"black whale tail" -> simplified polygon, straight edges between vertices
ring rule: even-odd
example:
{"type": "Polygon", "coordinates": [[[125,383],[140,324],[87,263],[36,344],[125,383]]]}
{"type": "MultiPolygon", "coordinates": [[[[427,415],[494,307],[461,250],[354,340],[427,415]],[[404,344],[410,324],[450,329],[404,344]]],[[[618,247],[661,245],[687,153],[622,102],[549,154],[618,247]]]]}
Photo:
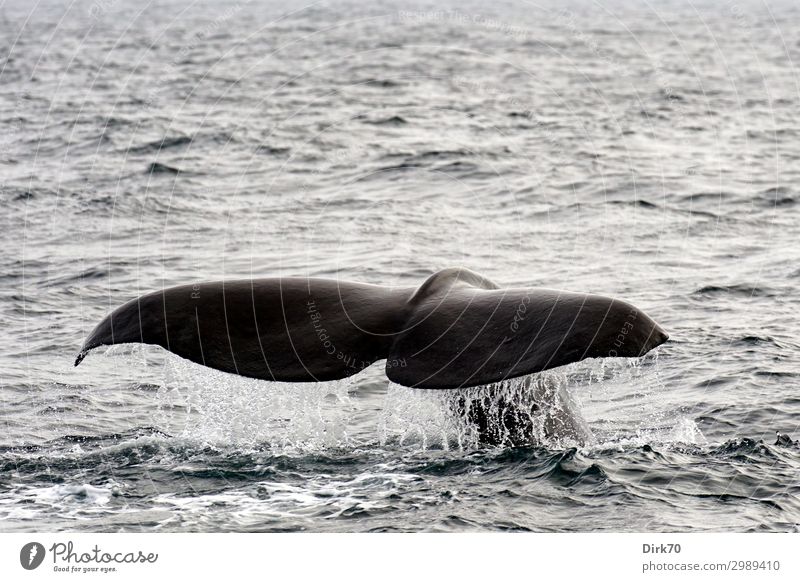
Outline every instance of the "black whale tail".
{"type": "MultiPolygon", "coordinates": [[[[163,298],[165,293],[156,292],[142,296],[126,303],[109,314],[97,325],[84,342],[75,362],[75,366],[79,365],[90,351],[100,346],[117,344],[138,343],[159,345],[169,349],[163,298]]],[[[184,312],[180,317],[187,317],[184,312]]]]}
{"type": "Polygon", "coordinates": [[[291,278],[206,283],[169,288],[134,299],[109,314],[88,336],[75,362],[76,367],[90,351],[98,346],[127,343],[155,344],[192,361],[227,372],[260,379],[292,382],[333,380],[353,375],[376,361],[385,359],[388,378],[402,385],[419,388],[456,388],[487,384],[536,372],[593,357],[640,357],[669,339],[663,329],[642,311],[625,301],[596,295],[532,288],[504,289],[470,270],[455,268],[435,273],[418,288],[390,288],[331,280],[291,278]]]}

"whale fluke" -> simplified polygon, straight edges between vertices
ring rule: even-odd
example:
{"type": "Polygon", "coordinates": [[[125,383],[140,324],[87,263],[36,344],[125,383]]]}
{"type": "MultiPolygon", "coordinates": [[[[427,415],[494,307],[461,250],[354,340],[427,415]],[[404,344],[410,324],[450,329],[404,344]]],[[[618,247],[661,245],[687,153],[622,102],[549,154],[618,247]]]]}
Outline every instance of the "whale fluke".
{"type": "Polygon", "coordinates": [[[588,358],[641,356],[669,339],[663,329],[642,311],[622,300],[596,295],[536,288],[502,288],[469,269],[451,268],[435,273],[418,288],[388,287],[318,278],[271,278],[203,283],[174,287],[144,295],[119,307],[100,322],[85,341],[76,360],[76,367],[93,348],[111,344],[136,343],[156,344],[184,358],[215,369],[253,378],[289,382],[328,381],[350,376],[385,358],[387,377],[398,384],[418,388],[458,388],[488,384],[545,370],[588,358]]]}

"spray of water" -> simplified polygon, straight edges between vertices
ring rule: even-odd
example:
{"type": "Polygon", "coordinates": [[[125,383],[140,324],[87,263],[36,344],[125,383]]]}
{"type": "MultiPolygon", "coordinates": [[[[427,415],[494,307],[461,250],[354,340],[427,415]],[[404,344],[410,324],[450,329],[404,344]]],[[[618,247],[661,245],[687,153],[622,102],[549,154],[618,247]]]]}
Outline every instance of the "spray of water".
{"type": "MultiPolygon", "coordinates": [[[[491,445],[500,447],[538,445],[555,448],[661,441],[703,442],[702,434],[690,419],[665,405],[665,388],[658,374],[656,356],[638,360],[590,360],[529,376],[462,390],[417,390],[390,383],[380,405],[374,395],[359,396],[356,391],[364,382],[362,374],[339,381],[319,383],[266,383],[212,370],[161,351],[165,378],[158,392],[157,425],[171,435],[214,445],[269,447],[283,453],[377,444],[421,449],[470,450],[491,445]],[[584,412],[592,420],[591,427],[584,419],[584,412]]],[[[138,359],[153,361],[151,352],[133,350],[138,359]]]]}
{"type": "Polygon", "coordinates": [[[624,445],[640,446],[655,443],[679,443],[704,444],[706,440],[688,411],[674,406],[674,397],[662,379],[658,362],[658,350],[638,359],[591,360],[588,368],[582,373],[583,363],[570,366],[573,370],[570,381],[578,384],[580,388],[576,391],[581,401],[581,407],[591,419],[594,437],[593,446],[624,445]]]}
{"type": "Polygon", "coordinates": [[[268,383],[211,370],[174,356],[167,356],[164,384],[158,393],[162,421],[175,436],[208,443],[241,446],[269,446],[278,450],[311,450],[328,447],[347,446],[351,442],[348,433],[349,417],[355,409],[349,391],[355,389],[352,378],[334,382],[314,383],[268,383]]]}
{"type": "Polygon", "coordinates": [[[534,445],[569,446],[582,444],[591,440],[591,433],[580,413],[579,406],[567,390],[568,378],[564,372],[549,371],[544,373],[508,380],[490,385],[454,391],[432,391],[416,390],[393,384],[389,386],[380,424],[381,440],[385,443],[395,441],[401,444],[418,443],[423,448],[434,447],[467,449],[484,446],[511,446],[534,445]]]}

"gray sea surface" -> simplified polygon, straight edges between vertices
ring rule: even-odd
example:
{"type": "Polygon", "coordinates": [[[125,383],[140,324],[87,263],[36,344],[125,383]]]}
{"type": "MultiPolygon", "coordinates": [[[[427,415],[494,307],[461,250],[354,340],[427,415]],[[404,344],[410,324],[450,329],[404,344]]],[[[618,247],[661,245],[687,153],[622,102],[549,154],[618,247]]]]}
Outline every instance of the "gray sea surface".
{"type": "MultiPolygon", "coordinates": [[[[800,120],[800,4],[786,0],[319,2],[147,0],[4,0],[0,10],[0,531],[797,531],[800,526],[800,120]],[[531,378],[571,405],[593,435],[587,443],[541,437],[524,446],[482,446],[453,412],[454,393],[390,386],[379,363],[347,381],[319,384],[277,384],[238,378],[188,363],[157,348],[123,346],[90,354],[79,368],[72,365],[84,337],[111,309],[147,291],[198,281],[273,276],[317,276],[412,287],[449,265],[469,267],[502,284],[549,287],[619,296],[642,308],[670,333],[670,341],[642,360],[589,360],[531,378]]],[[[505,398],[525,398],[525,382],[504,385],[505,398]]]]}

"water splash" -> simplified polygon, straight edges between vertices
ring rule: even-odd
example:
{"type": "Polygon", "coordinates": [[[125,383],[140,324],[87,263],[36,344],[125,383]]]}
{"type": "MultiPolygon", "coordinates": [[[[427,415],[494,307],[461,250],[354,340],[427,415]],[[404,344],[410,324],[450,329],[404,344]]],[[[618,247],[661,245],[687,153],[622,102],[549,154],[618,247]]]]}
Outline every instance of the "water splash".
{"type": "Polygon", "coordinates": [[[603,446],[628,442],[640,445],[655,442],[705,443],[705,438],[687,412],[671,404],[668,391],[660,376],[656,352],[641,359],[591,359],[555,369],[490,385],[457,391],[434,391],[416,390],[393,384],[389,386],[379,426],[381,442],[403,445],[416,444],[422,448],[467,449],[486,446],[517,446],[538,445],[554,448],[603,446]]]}
{"type": "Polygon", "coordinates": [[[291,383],[271,382],[245,378],[203,367],[173,355],[167,355],[164,383],[158,393],[161,423],[169,427],[175,436],[211,444],[268,447],[284,452],[291,450],[309,451],[325,447],[348,446],[350,440],[348,432],[349,418],[356,408],[349,393],[354,387],[354,378],[349,378],[332,382],[291,383]]]}
{"type": "Polygon", "coordinates": [[[601,447],[611,444],[629,444],[635,446],[654,443],[671,443],[704,444],[706,440],[696,423],[685,409],[675,406],[675,402],[661,376],[658,361],[659,350],[655,350],[644,357],[636,359],[593,359],[582,390],[577,391],[583,408],[593,417],[592,426],[596,439],[594,444],[601,447]]]}
{"type": "Polygon", "coordinates": [[[378,441],[381,445],[451,450],[471,450],[488,446],[544,446],[552,449],[606,444],[664,442],[704,443],[705,439],[695,423],[682,412],[669,406],[665,386],[658,374],[657,355],[639,359],[589,360],[528,376],[464,390],[418,390],[389,383],[381,408],[365,410],[366,400],[355,396],[365,373],[335,382],[285,383],[249,379],[203,367],[162,350],[133,349],[120,346],[108,351],[106,355],[133,355],[133,361],[148,366],[157,360],[165,374],[157,395],[156,424],[169,434],[195,442],[224,446],[268,448],[280,453],[307,452],[335,447],[352,448],[378,441]],[[592,426],[584,418],[585,410],[592,426]]]}
{"type": "Polygon", "coordinates": [[[567,389],[569,382],[567,374],[562,371],[549,371],[464,390],[431,391],[417,390],[394,384],[389,386],[380,424],[381,439],[383,443],[395,441],[402,445],[416,442],[424,449],[432,447],[467,449],[489,445],[496,446],[544,445],[556,447],[574,446],[591,440],[591,433],[581,415],[579,405],[567,389]]]}

